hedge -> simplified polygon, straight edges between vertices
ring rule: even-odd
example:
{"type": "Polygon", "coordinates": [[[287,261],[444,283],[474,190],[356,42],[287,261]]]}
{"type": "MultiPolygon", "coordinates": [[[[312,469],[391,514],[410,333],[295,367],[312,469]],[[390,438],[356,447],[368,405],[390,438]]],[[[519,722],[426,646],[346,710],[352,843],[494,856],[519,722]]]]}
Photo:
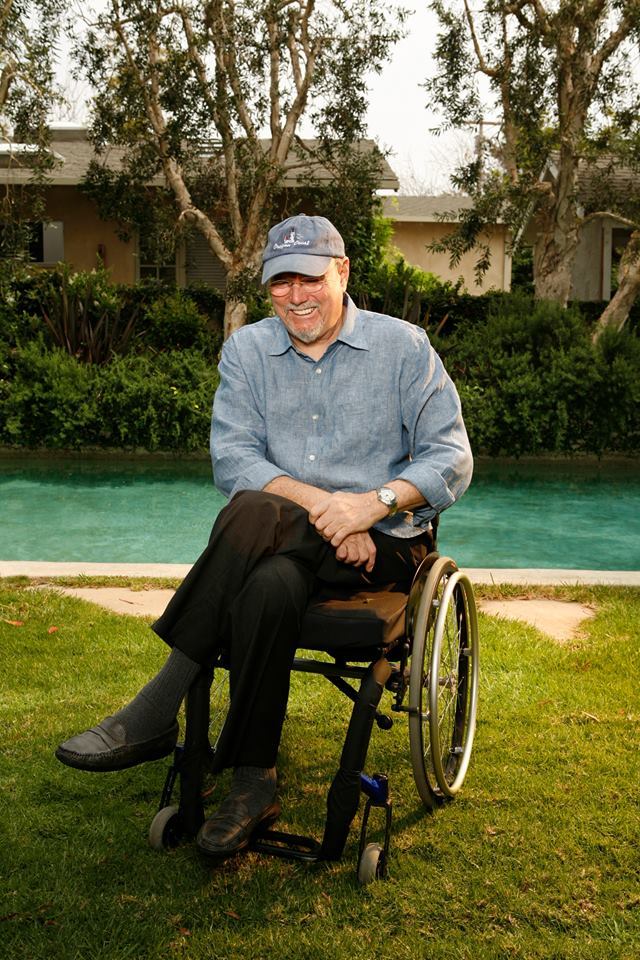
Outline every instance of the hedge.
{"type": "Polygon", "coordinates": [[[554,304],[533,302],[531,298],[515,295],[494,303],[486,322],[457,327],[449,337],[434,337],[434,343],[460,392],[465,419],[474,451],[490,455],[559,454],[588,453],[600,455],[607,452],[634,454],[640,450],[640,424],[637,413],[640,396],[640,341],[631,331],[606,335],[595,348],[579,309],[564,309],[554,304]]]}
{"type": "MultiPolygon", "coordinates": [[[[216,322],[206,310],[223,309],[218,294],[152,287],[122,288],[112,285],[104,271],[73,275],[64,269],[14,282],[0,302],[0,444],[4,446],[66,448],[95,447],[177,451],[206,451],[211,402],[217,383],[216,361],[221,341],[216,322]],[[66,351],[55,343],[66,342],[66,351]],[[50,323],[42,321],[47,310],[50,323]]],[[[640,345],[634,324],[620,334],[610,334],[593,347],[585,305],[564,309],[521,294],[494,293],[474,298],[398,260],[381,267],[367,305],[414,319],[426,328],[459,390],[474,451],[491,455],[606,453],[636,454],[640,449],[640,429],[637,412],[640,395],[640,345]]]]}
{"type": "Polygon", "coordinates": [[[211,403],[218,381],[217,367],[196,350],[172,351],[154,356],[133,356],[117,358],[102,366],[81,363],[58,348],[48,349],[40,342],[32,342],[3,357],[0,384],[0,445],[76,449],[91,447],[174,451],[178,452],[207,451],[211,403]]]}

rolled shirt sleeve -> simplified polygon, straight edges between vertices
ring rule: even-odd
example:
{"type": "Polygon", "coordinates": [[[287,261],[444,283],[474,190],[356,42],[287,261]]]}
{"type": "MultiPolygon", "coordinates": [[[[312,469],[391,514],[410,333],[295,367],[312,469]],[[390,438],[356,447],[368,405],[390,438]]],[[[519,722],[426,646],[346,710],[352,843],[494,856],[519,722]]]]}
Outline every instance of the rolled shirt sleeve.
{"type": "Polygon", "coordinates": [[[438,513],[452,505],[469,487],[473,470],[473,460],[466,430],[463,421],[459,396],[439,357],[423,332],[419,330],[419,342],[408,358],[403,370],[403,384],[401,389],[403,424],[409,435],[410,461],[393,479],[401,479],[412,483],[422,494],[429,505],[438,513]]]}

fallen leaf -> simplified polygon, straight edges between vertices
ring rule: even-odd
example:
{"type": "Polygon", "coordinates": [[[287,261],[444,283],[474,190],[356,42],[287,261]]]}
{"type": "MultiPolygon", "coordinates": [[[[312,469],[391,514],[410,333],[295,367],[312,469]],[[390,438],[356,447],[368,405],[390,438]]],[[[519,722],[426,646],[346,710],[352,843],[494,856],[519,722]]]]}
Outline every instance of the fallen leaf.
{"type": "Polygon", "coordinates": [[[237,913],[231,910],[227,910],[226,909],[225,914],[232,918],[236,920],[240,920],[241,918],[237,913]]]}
{"type": "Polygon", "coordinates": [[[187,937],[187,936],[191,936],[191,932],[188,928],[182,927],[179,928],[179,933],[184,936],[187,937]]]}
{"type": "Polygon", "coordinates": [[[50,626],[47,631],[48,634],[52,634],[56,632],[60,629],[56,626],[50,626]]]}
{"type": "Polygon", "coordinates": [[[24,621],[13,620],[3,619],[3,620],[6,624],[11,625],[16,627],[20,627],[24,626],[24,621]]]}

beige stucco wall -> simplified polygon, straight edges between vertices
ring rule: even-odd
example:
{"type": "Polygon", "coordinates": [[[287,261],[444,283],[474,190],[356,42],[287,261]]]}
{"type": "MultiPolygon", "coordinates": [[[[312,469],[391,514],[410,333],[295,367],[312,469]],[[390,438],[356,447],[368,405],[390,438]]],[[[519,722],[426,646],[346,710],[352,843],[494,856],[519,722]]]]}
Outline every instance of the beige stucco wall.
{"type": "Polygon", "coordinates": [[[47,193],[47,218],[52,221],[62,221],[64,233],[64,259],[77,270],[90,270],[96,266],[99,247],[103,247],[105,264],[115,282],[134,283],[136,279],[136,244],[134,240],[125,243],[117,236],[115,223],[101,220],[94,202],[73,186],[52,186],[47,193]]]}
{"type": "Polygon", "coordinates": [[[480,285],[476,285],[474,271],[477,255],[472,252],[464,255],[456,267],[452,269],[449,265],[449,253],[433,253],[425,248],[428,244],[447,235],[452,230],[448,224],[404,221],[394,221],[392,242],[410,264],[437,275],[442,279],[456,282],[461,276],[468,292],[472,294],[480,293],[490,289],[510,289],[511,275],[511,261],[505,250],[506,230],[501,226],[492,227],[489,232],[489,244],[491,252],[491,264],[480,285]]]}

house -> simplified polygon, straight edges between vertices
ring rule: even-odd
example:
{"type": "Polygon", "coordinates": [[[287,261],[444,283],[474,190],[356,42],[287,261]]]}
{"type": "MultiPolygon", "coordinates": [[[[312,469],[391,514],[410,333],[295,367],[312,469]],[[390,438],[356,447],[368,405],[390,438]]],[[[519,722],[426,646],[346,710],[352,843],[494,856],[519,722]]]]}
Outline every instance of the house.
{"type": "Polygon", "coordinates": [[[383,214],[394,222],[392,242],[408,263],[454,283],[461,278],[466,289],[471,293],[481,293],[489,289],[509,290],[511,281],[511,257],[508,247],[508,232],[505,225],[497,224],[489,227],[486,238],[491,254],[490,266],[481,283],[477,284],[474,270],[477,259],[477,251],[472,251],[464,255],[455,267],[450,266],[448,253],[437,253],[430,250],[429,245],[434,241],[440,240],[451,232],[461,210],[472,208],[473,202],[471,198],[459,195],[436,196],[388,196],[383,198],[383,214]]]}
{"type": "MultiPolygon", "coordinates": [[[[634,228],[629,220],[615,212],[615,208],[624,208],[633,194],[638,194],[640,176],[637,170],[617,165],[614,158],[605,156],[593,161],[581,160],[578,165],[577,188],[578,214],[581,220],[578,237],[578,244],[572,271],[570,299],[578,301],[607,301],[611,299],[613,282],[618,262],[634,228]]],[[[559,174],[557,154],[551,154],[539,179],[555,184],[559,174]]],[[[528,224],[523,242],[535,244],[535,221],[528,224]]]]}
{"type": "MultiPolygon", "coordinates": [[[[197,283],[224,289],[225,271],[219,260],[213,255],[201,234],[194,232],[176,245],[175,257],[168,263],[158,263],[148,254],[144,236],[137,235],[128,240],[121,239],[117,222],[101,220],[96,204],[80,187],[95,153],[84,127],[52,128],[50,148],[55,162],[49,175],[45,195],[47,220],[36,226],[30,251],[33,263],[49,267],[63,260],[77,270],[91,270],[99,260],[109,269],[114,281],[129,284],[142,279],[153,278],[174,281],[181,286],[197,283]]],[[[0,184],[28,185],[32,175],[28,158],[31,147],[25,144],[4,144],[0,150],[0,184]]],[[[283,184],[283,189],[301,189],[304,180],[312,173],[316,181],[329,180],[331,173],[314,161],[292,154],[287,160],[283,184]]],[[[383,159],[380,165],[379,189],[398,189],[397,176],[383,159]]],[[[121,169],[124,149],[111,146],[101,158],[112,170],[121,169]]],[[[158,175],[151,184],[163,188],[165,180],[158,175]]],[[[373,141],[364,141],[362,149],[373,150],[373,141]]],[[[303,145],[312,147],[313,141],[302,141],[303,145]]]]}

